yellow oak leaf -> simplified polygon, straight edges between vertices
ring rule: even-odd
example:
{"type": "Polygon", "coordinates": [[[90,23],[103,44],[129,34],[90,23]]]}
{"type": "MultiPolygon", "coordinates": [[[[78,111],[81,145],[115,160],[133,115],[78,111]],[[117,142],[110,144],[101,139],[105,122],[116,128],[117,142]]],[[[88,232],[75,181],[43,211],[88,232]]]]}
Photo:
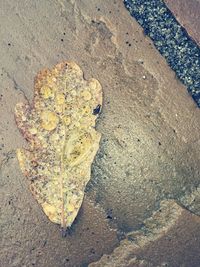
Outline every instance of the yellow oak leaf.
{"type": "Polygon", "coordinates": [[[64,62],[57,65],[51,70],[47,69],[40,72],[35,79],[34,96],[33,104],[25,103],[20,103],[16,105],[15,113],[16,123],[22,134],[26,139],[28,143],[27,149],[21,148],[17,150],[17,154],[21,170],[30,182],[30,188],[34,196],[50,220],[55,223],[60,224],[62,228],[70,227],[75,219],[83,201],[85,187],[90,178],[91,172],[91,165],[98,149],[101,135],[95,129],[95,121],[102,104],[102,91],[100,83],[95,79],[91,79],[87,81],[83,78],[83,74],[79,66],[73,62],[64,62]]]}

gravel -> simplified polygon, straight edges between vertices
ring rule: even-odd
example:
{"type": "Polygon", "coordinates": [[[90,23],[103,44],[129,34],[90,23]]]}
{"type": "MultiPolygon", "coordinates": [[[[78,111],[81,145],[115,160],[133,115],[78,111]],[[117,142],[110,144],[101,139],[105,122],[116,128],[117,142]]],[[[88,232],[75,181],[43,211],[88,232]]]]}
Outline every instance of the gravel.
{"type": "Polygon", "coordinates": [[[142,26],[144,30],[144,34],[150,37],[153,41],[155,46],[158,50],[165,58],[170,66],[175,72],[177,76],[183,83],[187,87],[188,91],[196,103],[200,108],[200,49],[198,45],[189,37],[186,31],[176,20],[171,12],[166,6],[164,2],[160,0],[149,1],[139,0],[124,0],[124,4],[131,14],[138,22],[142,26]]]}

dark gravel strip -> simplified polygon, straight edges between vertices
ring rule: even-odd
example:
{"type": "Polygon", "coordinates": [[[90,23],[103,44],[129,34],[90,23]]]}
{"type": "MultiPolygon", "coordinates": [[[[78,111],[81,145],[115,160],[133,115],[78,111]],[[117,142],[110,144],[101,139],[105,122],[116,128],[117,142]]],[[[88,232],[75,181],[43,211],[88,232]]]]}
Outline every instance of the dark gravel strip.
{"type": "Polygon", "coordinates": [[[189,92],[199,107],[200,107],[200,49],[198,45],[189,37],[185,29],[179,24],[170,11],[162,0],[152,0],[148,1],[142,0],[124,0],[124,4],[131,14],[138,22],[143,28],[146,35],[150,37],[153,41],[155,46],[159,51],[166,59],[171,68],[174,70],[177,76],[183,83],[187,87],[189,92]]]}

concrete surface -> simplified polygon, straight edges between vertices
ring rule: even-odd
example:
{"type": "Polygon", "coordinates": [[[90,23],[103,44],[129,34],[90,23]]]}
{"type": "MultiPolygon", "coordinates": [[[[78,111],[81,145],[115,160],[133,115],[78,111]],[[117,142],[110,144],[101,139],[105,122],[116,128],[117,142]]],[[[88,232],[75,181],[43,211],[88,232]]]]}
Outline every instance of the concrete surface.
{"type": "Polygon", "coordinates": [[[100,266],[111,267],[117,266],[124,267],[151,267],[182,266],[187,266],[198,267],[200,261],[199,246],[195,246],[200,243],[199,235],[195,234],[200,231],[199,217],[195,216],[179,206],[171,200],[161,202],[161,208],[153,214],[153,216],[145,221],[144,225],[140,231],[129,233],[126,240],[121,241],[120,246],[117,247],[111,255],[105,255],[97,262],[89,265],[92,267],[102,267],[100,266]]]}
{"type": "MultiPolygon", "coordinates": [[[[0,201],[1,205],[0,216],[0,266],[18,267],[27,266],[51,267],[76,266],[86,266],[90,263],[101,260],[103,254],[111,254],[123,241],[130,253],[133,267],[134,260],[140,264],[148,264],[149,258],[153,258],[148,265],[157,266],[164,262],[171,267],[185,266],[191,267],[190,259],[198,260],[198,253],[200,249],[199,232],[200,219],[181,208],[183,206],[199,215],[199,175],[200,143],[199,139],[200,121],[199,110],[183,86],[158,52],[149,38],[144,35],[142,29],[125,8],[122,1],[92,1],[87,0],[31,1],[12,1],[0,1],[1,23],[0,27],[1,101],[0,111],[1,117],[0,128],[1,140],[0,201]],[[33,81],[37,72],[43,68],[50,67],[63,60],[72,60],[81,66],[87,79],[91,77],[97,78],[103,86],[104,100],[102,113],[98,121],[98,130],[103,134],[100,149],[93,164],[91,181],[87,188],[84,202],[80,213],[68,236],[63,240],[58,226],[49,222],[30,193],[27,182],[21,173],[15,155],[15,148],[26,145],[15,124],[13,112],[15,104],[25,98],[31,101],[33,94],[33,81]],[[179,211],[172,222],[167,220],[166,231],[160,231],[158,236],[155,232],[141,246],[140,254],[136,255],[135,247],[129,239],[136,234],[144,235],[143,231],[145,222],[155,217],[162,202],[167,200],[163,214],[172,214],[174,204],[179,211]],[[170,235],[173,228],[173,235],[179,235],[178,241],[171,244],[165,242],[156,242],[170,235]],[[167,250],[178,247],[180,252],[172,254],[173,260],[169,259],[167,250]],[[192,246],[183,247],[185,237],[181,234],[183,230],[192,246]],[[188,261],[184,264],[183,252],[188,261]],[[167,199],[174,199],[173,204],[167,199]]],[[[122,255],[118,255],[116,259],[127,258],[122,249],[122,255]]],[[[162,220],[155,219],[155,224],[162,226],[162,220]]],[[[147,225],[146,231],[152,228],[147,225]]]]}

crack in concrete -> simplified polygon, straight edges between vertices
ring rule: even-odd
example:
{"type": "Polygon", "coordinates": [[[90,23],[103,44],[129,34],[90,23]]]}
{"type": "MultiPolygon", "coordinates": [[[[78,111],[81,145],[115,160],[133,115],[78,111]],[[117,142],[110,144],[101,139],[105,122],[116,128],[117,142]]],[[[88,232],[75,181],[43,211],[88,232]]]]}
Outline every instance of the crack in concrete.
{"type": "Polygon", "coordinates": [[[16,153],[15,150],[10,150],[12,151],[8,151],[6,154],[5,152],[5,157],[1,160],[0,165],[0,169],[1,171],[2,167],[9,163],[9,161],[14,158],[15,158],[16,153]]]}
{"type": "Polygon", "coordinates": [[[24,91],[24,89],[22,89],[22,88],[18,83],[15,78],[10,75],[10,74],[6,69],[2,68],[3,72],[7,75],[8,79],[10,79],[13,83],[15,91],[16,90],[21,92],[27,102],[28,102],[28,99],[24,91]]]}
{"type": "Polygon", "coordinates": [[[200,216],[200,185],[199,185],[194,189],[193,189],[191,193],[186,195],[182,196],[180,200],[184,208],[188,210],[190,212],[194,213],[196,215],[200,216]]]}

